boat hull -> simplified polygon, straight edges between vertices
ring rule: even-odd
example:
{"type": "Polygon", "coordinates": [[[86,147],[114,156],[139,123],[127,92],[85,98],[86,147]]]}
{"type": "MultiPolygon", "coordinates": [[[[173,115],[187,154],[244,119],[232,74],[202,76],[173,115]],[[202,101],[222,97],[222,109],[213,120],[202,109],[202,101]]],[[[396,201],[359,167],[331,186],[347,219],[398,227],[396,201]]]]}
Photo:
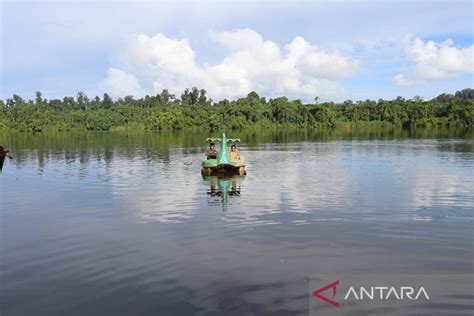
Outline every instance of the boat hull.
{"type": "Polygon", "coordinates": [[[246,166],[242,165],[224,163],[222,164],[218,164],[212,165],[208,164],[202,166],[202,174],[205,175],[213,175],[224,172],[237,174],[241,175],[245,175],[246,174],[245,167],[246,166]]]}

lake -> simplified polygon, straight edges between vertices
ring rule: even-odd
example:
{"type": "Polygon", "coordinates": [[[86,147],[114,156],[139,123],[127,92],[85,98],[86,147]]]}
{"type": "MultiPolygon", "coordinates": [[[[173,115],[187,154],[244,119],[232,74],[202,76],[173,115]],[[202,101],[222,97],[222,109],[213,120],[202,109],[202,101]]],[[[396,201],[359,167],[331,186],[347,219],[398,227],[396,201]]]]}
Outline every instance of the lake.
{"type": "Polygon", "coordinates": [[[379,131],[364,130],[290,131],[264,131],[228,132],[228,136],[241,138],[239,149],[247,164],[247,176],[202,177],[199,164],[206,146],[205,137],[220,135],[201,132],[125,133],[2,133],[0,143],[9,149],[14,159],[5,161],[0,179],[1,219],[1,262],[0,315],[308,315],[311,286],[309,276],[366,276],[396,278],[408,283],[415,276],[429,283],[439,276],[457,275],[459,281],[442,281],[446,292],[440,300],[431,300],[414,307],[403,305],[382,311],[369,305],[345,310],[346,315],[404,314],[412,307],[418,315],[472,314],[474,297],[472,285],[474,226],[474,136],[471,130],[397,130],[379,131]]]}

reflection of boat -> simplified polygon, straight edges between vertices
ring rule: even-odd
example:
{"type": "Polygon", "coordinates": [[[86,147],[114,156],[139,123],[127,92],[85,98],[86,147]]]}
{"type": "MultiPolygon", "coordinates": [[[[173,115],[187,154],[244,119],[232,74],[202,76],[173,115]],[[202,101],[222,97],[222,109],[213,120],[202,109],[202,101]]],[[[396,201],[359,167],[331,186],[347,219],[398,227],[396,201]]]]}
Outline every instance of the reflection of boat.
{"type": "Polygon", "coordinates": [[[245,178],[246,176],[234,175],[227,173],[220,173],[215,176],[207,176],[203,175],[203,179],[209,186],[207,194],[212,197],[221,197],[221,201],[224,206],[227,205],[228,200],[230,196],[240,196],[241,190],[241,183],[245,178]]]}
{"type": "Polygon", "coordinates": [[[207,138],[207,141],[214,142],[220,142],[220,149],[216,158],[217,159],[208,159],[208,157],[204,157],[202,161],[202,175],[210,175],[218,173],[224,171],[236,173],[240,175],[246,175],[245,167],[245,163],[243,157],[241,157],[237,160],[231,160],[229,150],[227,147],[227,142],[239,142],[241,139],[227,139],[225,134],[223,133],[221,138],[207,138]]]}

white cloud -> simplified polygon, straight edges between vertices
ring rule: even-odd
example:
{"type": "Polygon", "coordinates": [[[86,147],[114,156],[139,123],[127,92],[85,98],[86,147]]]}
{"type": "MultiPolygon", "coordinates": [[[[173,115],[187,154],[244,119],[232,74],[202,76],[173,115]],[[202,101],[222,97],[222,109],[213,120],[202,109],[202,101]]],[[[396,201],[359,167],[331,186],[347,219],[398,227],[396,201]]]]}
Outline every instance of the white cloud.
{"type": "Polygon", "coordinates": [[[310,100],[315,96],[323,98],[335,98],[345,93],[344,88],[335,80],[352,76],[359,68],[359,61],[338,51],[328,52],[310,44],[301,37],[296,37],[282,49],[275,42],[264,40],[260,34],[250,29],[240,29],[228,32],[210,32],[210,39],[227,49],[228,53],[220,63],[200,65],[196,63],[196,54],[186,39],[169,38],[160,33],[154,36],[142,35],[135,36],[120,55],[120,72],[113,68],[108,72],[104,87],[108,87],[113,95],[120,96],[124,94],[120,89],[129,90],[122,83],[128,81],[132,82],[135,90],[155,94],[166,88],[178,95],[186,88],[194,86],[205,88],[214,99],[242,97],[253,90],[267,96],[283,95],[310,100]]]}
{"type": "Polygon", "coordinates": [[[407,58],[415,63],[414,68],[409,74],[398,74],[392,78],[393,82],[398,85],[409,85],[421,83],[432,80],[447,78],[462,74],[474,72],[474,45],[464,48],[458,48],[454,46],[454,42],[450,39],[440,43],[432,41],[423,42],[420,38],[409,35],[403,42],[404,50],[407,58]]]}
{"type": "Polygon", "coordinates": [[[359,67],[359,62],[356,60],[348,58],[337,51],[332,53],[328,53],[318,49],[308,43],[301,37],[296,37],[290,44],[285,46],[285,47],[289,54],[288,59],[295,64],[298,70],[307,75],[332,79],[349,77],[357,71],[359,67]]]}
{"type": "Polygon", "coordinates": [[[107,78],[102,84],[102,89],[113,95],[127,96],[128,95],[140,95],[144,93],[143,89],[141,88],[139,83],[137,79],[133,74],[129,74],[119,69],[113,68],[109,68],[107,74],[107,78]]]}

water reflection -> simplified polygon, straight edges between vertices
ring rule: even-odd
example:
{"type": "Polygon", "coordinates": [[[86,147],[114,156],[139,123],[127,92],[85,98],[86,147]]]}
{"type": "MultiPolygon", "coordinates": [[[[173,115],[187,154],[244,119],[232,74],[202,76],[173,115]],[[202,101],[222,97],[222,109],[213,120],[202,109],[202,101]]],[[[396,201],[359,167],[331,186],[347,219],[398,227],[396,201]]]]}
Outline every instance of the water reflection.
{"type": "MultiPolygon", "coordinates": [[[[202,140],[208,134],[140,133],[0,134],[0,143],[11,150],[15,158],[0,177],[1,222],[0,238],[3,267],[0,293],[4,315],[191,315],[195,314],[224,315],[307,315],[306,280],[308,275],[369,271],[374,274],[435,272],[472,274],[472,243],[474,196],[474,143],[472,135],[424,131],[420,135],[398,130],[388,135],[331,130],[326,132],[306,131],[255,134],[249,131],[239,135],[249,168],[248,176],[201,177],[202,140]]],[[[458,298],[449,307],[462,303],[458,298]]]]}
{"type": "Polygon", "coordinates": [[[238,175],[226,173],[221,173],[214,176],[203,176],[203,180],[207,186],[208,205],[215,205],[219,203],[222,204],[223,211],[226,211],[228,203],[230,197],[240,197],[241,191],[241,185],[245,178],[245,176],[238,175]]]}
{"type": "MultiPolygon", "coordinates": [[[[148,160],[159,160],[168,163],[174,159],[173,153],[176,148],[182,149],[184,153],[202,153],[202,140],[209,136],[216,137],[220,136],[218,132],[212,133],[204,132],[166,132],[156,133],[152,132],[102,133],[79,132],[39,133],[0,133],[0,144],[9,148],[15,157],[13,164],[21,168],[34,160],[41,169],[45,163],[52,162],[57,163],[65,160],[69,162],[78,161],[82,164],[90,164],[96,161],[103,161],[109,164],[114,160],[140,158],[148,160]]],[[[298,142],[326,142],[344,140],[352,141],[357,140],[366,140],[439,139],[474,139],[474,129],[423,129],[419,130],[389,129],[369,129],[357,128],[359,129],[291,130],[248,130],[236,133],[242,140],[245,147],[249,150],[254,150],[261,144],[286,144],[298,142]]],[[[440,151],[453,151],[468,155],[474,151],[474,143],[459,142],[450,142],[447,147],[444,142],[440,144],[440,151]]]]}

